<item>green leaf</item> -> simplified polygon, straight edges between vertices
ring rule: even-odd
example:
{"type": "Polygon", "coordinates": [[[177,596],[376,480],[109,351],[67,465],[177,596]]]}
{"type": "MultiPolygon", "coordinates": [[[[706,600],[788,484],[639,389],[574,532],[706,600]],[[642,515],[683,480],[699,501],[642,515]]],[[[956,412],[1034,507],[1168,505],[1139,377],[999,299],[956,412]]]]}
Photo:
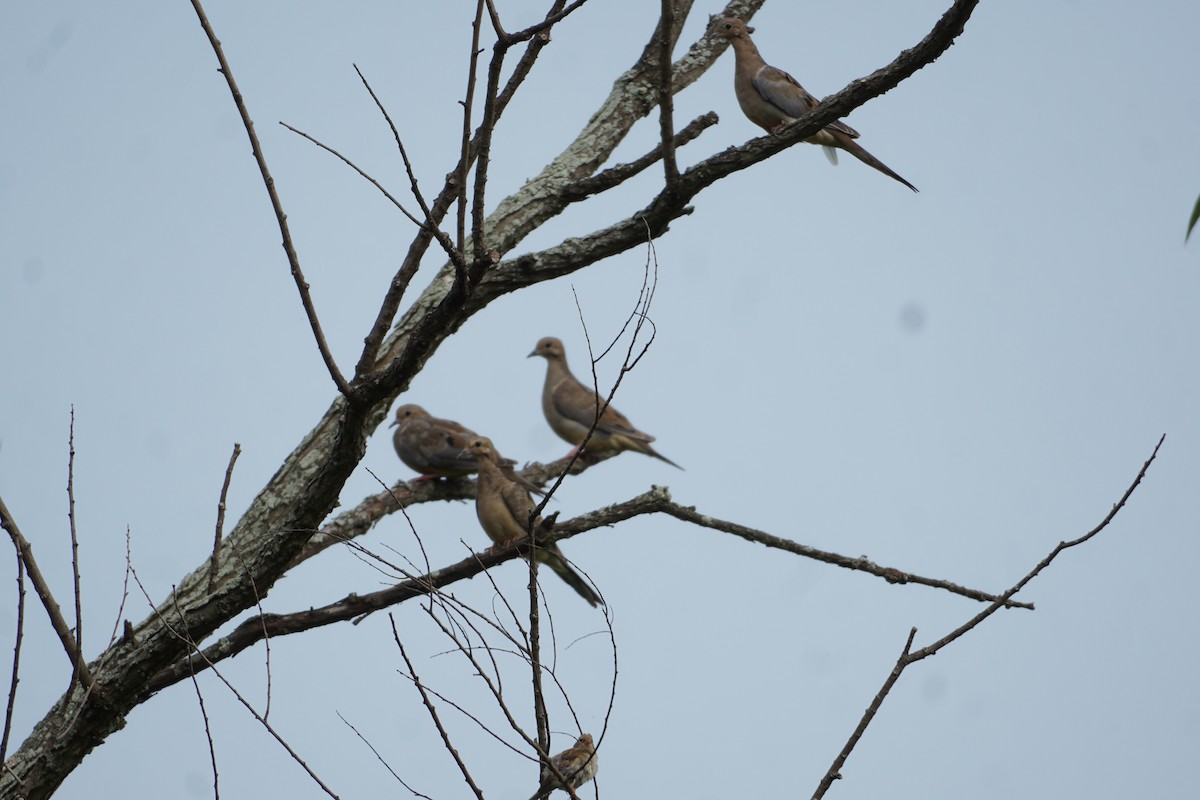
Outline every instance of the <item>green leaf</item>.
{"type": "Polygon", "coordinates": [[[1187,234],[1185,236],[1185,244],[1200,218],[1200,197],[1198,197],[1190,217],[1187,230],[1187,234]]]}

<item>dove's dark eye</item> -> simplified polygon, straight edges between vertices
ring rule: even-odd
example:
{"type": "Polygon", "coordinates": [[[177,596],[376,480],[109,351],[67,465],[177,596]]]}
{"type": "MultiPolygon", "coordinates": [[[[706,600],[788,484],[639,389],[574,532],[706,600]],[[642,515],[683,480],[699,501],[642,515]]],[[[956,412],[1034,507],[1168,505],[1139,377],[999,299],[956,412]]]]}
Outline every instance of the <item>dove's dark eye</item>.
{"type": "Polygon", "coordinates": [[[726,23],[723,27],[727,30],[731,30],[733,26],[732,25],[731,23],[726,23]]]}

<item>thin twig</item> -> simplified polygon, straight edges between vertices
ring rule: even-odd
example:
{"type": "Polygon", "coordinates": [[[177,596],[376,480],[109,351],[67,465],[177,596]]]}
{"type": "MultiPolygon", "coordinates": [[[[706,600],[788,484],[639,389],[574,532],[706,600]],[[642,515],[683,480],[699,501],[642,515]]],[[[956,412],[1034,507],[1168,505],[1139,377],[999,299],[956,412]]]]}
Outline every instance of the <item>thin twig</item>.
{"type": "MultiPolygon", "coordinates": [[[[468,80],[463,106],[463,120],[459,166],[459,171],[457,176],[458,192],[457,204],[458,208],[456,249],[465,255],[465,239],[467,208],[467,180],[472,158],[472,114],[479,56],[480,52],[479,44],[485,0],[477,0],[475,18],[472,24],[471,52],[469,57],[468,80]]],[[[466,276],[461,274],[457,277],[461,281],[466,281],[466,276]]],[[[480,243],[475,243],[476,250],[480,243]]]]}
{"type": "Polygon", "coordinates": [[[426,800],[434,800],[430,796],[419,792],[402,779],[392,766],[386,761],[371,742],[351,723],[339,712],[335,712],[347,727],[369,748],[376,758],[403,787],[416,797],[423,798],[426,800]]]}
{"type": "MultiPolygon", "coordinates": [[[[536,747],[538,746],[520,725],[504,700],[502,687],[498,680],[494,681],[488,676],[479,661],[474,655],[469,648],[460,646],[456,649],[475,669],[475,674],[483,681],[512,730],[516,733],[530,745],[536,747]]],[[[451,631],[436,616],[430,615],[434,622],[451,641],[457,641],[451,631]]],[[[484,727],[484,729],[500,740],[498,735],[484,727]]]]}
{"type": "MultiPolygon", "coordinates": [[[[482,631],[467,619],[468,614],[484,622],[518,649],[500,651],[521,657],[529,665],[534,665],[531,637],[522,629],[507,599],[496,585],[489,571],[485,570],[484,574],[492,584],[507,611],[514,619],[524,638],[523,644],[500,626],[470,606],[438,590],[435,595],[448,612],[450,604],[483,642],[484,638],[482,631]]],[[[484,642],[483,646],[488,655],[497,678],[495,687],[488,685],[513,728],[529,744],[537,750],[537,746],[516,723],[503,701],[503,688],[499,681],[501,674],[494,655],[498,648],[484,642]]],[[[580,723],[579,717],[564,686],[558,677],[554,666],[547,666],[540,656],[537,661],[542,671],[550,677],[578,727],[580,723]]],[[[435,621],[455,646],[455,652],[460,652],[469,658],[476,673],[482,675],[482,667],[476,659],[471,658],[468,646],[461,641],[440,620],[435,621]]],[[[558,649],[553,616],[549,612],[545,602],[545,594],[541,591],[541,608],[545,609],[550,626],[551,651],[556,662],[558,649]]],[[[481,723],[477,718],[455,704],[456,709],[475,722],[485,731],[515,752],[519,752],[500,737],[481,723]]],[[[609,636],[612,641],[611,617],[605,606],[605,615],[609,636]]],[[[578,566],[566,559],[568,564],[579,571],[578,566]]],[[[540,579],[536,582],[540,591],[540,579]]]]}
{"type": "MultiPolygon", "coordinates": [[[[73,403],[70,408],[68,474],[67,490],[68,498],[68,512],[72,558],[73,592],[75,619],[75,652],[83,653],[83,624],[77,529],[75,514],[75,501],[73,485],[73,476],[75,452],[74,443],[74,408],[73,403]]],[[[71,684],[75,683],[77,670],[73,670],[71,684]]]]}
{"type": "MultiPolygon", "coordinates": [[[[366,90],[387,124],[401,156],[410,186],[410,190],[425,218],[424,224],[413,219],[424,231],[432,233],[442,247],[448,258],[465,266],[463,252],[455,248],[447,233],[441,230],[433,219],[432,212],[422,193],[412,164],[398,129],[386,108],[358,66],[354,64],[354,68],[366,90]]],[[[398,201],[392,200],[398,205],[398,201]]]]}
{"type": "Polygon", "coordinates": [[[436,215],[427,203],[420,189],[413,166],[399,132],[389,113],[358,66],[354,64],[354,69],[391,131],[406,170],[411,192],[425,218],[419,233],[410,246],[409,253],[394,276],[380,306],[376,319],[364,341],[364,347],[356,367],[356,376],[367,375],[374,366],[382,343],[391,325],[401,301],[419,266],[431,237],[436,239],[457,270],[466,270],[464,256],[439,226],[449,204],[448,194],[446,188],[435,202],[436,215]]]}
{"type": "Polygon", "coordinates": [[[213,778],[214,800],[219,800],[219,774],[214,741],[212,735],[210,723],[201,689],[197,678],[193,670],[191,674],[191,679],[197,698],[200,711],[202,715],[209,752],[213,778]]]}
{"type": "Polygon", "coordinates": [[[404,505],[400,500],[369,467],[365,468],[368,473],[379,485],[383,486],[389,495],[397,505],[398,509],[404,518],[413,537],[421,552],[426,574],[431,570],[431,563],[423,540],[416,528],[416,525],[408,514],[404,505]]]}
{"type": "MultiPolygon", "coordinates": [[[[262,640],[264,644],[264,671],[266,682],[266,700],[262,720],[265,724],[270,714],[273,684],[271,665],[271,646],[270,637],[264,621],[262,621],[262,640]]],[[[232,552],[245,573],[254,596],[255,606],[258,610],[260,622],[266,618],[262,605],[262,599],[255,581],[240,551],[235,547],[232,552]]],[[[189,669],[192,668],[190,655],[188,661],[189,669]]],[[[188,641],[195,647],[189,633],[188,641]]]]}
{"type": "MultiPolygon", "coordinates": [[[[103,669],[115,652],[112,647],[117,640],[118,632],[121,628],[124,609],[129,596],[129,590],[130,572],[132,563],[131,550],[131,531],[127,525],[126,534],[126,564],[121,597],[108,642],[104,652],[98,661],[98,671],[103,669]]],[[[131,624],[126,619],[125,624],[131,628],[131,624]]]]}
{"type": "Polygon", "coordinates": [[[913,627],[910,631],[905,645],[899,658],[860,720],[847,742],[823,778],[813,796],[813,800],[818,800],[823,797],[835,780],[841,779],[840,770],[881,706],[884,700],[909,662],[907,661],[917,629],[913,627]]]}
{"type": "Polygon", "coordinates": [[[252,151],[258,166],[281,232],[284,249],[306,314],[322,358],[339,392],[349,399],[353,391],[336,364],[322,330],[292,239],[284,210],[268,167],[251,118],[224,54],[223,49],[207,17],[200,0],[192,0],[193,7],[220,65],[220,71],[224,76],[252,146],[252,151]]]}
{"type": "Polygon", "coordinates": [[[451,741],[449,736],[441,721],[436,708],[430,699],[399,637],[393,616],[389,614],[394,640],[399,650],[425,706],[441,737],[445,747],[454,760],[463,776],[465,781],[479,800],[483,800],[483,793],[475,783],[467,767],[451,741]]]}
{"type": "Polygon", "coordinates": [[[220,491],[215,528],[214,543],[210,566],[208,589],[211,593],[215,588],[222,543],[224,519],[227,506],[227,496],[235,463],[241,452],[240,443],[235,442],[225,473],[223,483],[220,491]]]}
{"type": "Polygon", "coordinates": [[[529,608],[529,648],[533,695],[532,699],[539,753],[543,754],[543,765],[550,765],[549,755],[550,741],[549,722],[542,683],[541,642],[538,575],[538,561],[536,557],[538,520],[533,515],[528,522],[529,534],[532,538],[532,553],[528,560],[529,580],[528,590],[529,608]]]}
{"type": "Polygon", "coordinates": [[[18,570],[17,580],[18,588],[18,600],[16,618],[16,632],[12,663],[11,681],[6,708],[3,736],[0,740],[0,764],[4,763],[7,755],[20,672],[20,658],[22,646],[25,599],[25,566],[20,550],[14,543],[18,570]]]}
{"type": "Polygon", "coordinates": [[[572,292],[588,352],[595,406],[593,422],[581,441],[569,457],[570,461],[558,476],[545,497],[537,507],[536,513],[540,513],[576,462],[582,458],[587,445],[592,438],[605,412],[609,407],[624,377],[648,350],[654,339],[653,322],[650,341],[645,344],[641,352],[631,363],[632,352],[638,340],[638,335],[644,322],[648,320],[648,314],[657,284],[657,262],[654,263],[654,282],[650,284],[650,262],[654,252],[652,241],[648,240],[647,263],[643,276],[643,283],[634,306],[618,332],[599,356],[594,354],[589,331],[579,298],[572,286],[572,292]],[[596,364],[616,345],[634,319],[637,320],[624,361],[613,384],[606,397],[601,401],[596,364]]]}
{"type": "MultiPolygon", "coordinates": [[[[543,764],[559,778],[563,778],[551,761],[548,750],[549,744],[549,725],[542,692],[540,671],[544,668],[537,653],[538,637],[530,632],[531,655],[529,662],[534,668],[535,702],[535,715],[537,719],[539,742],[534,742],[516,721],[504,699],[504,693],[492,647],[484,643],[483,648],[487,653],[496,671],[496,680],[489,678],[469,647],[459,640],[452,630],[428,610],[430,616],[443,632],[456,646],[456,650],[470,662],[476,675],[483,680],[513,731],[523,738],[539,755],[539,763],[543,764]]],[[[405,654],[405,659],[410,668],[409,678],[421,689],[432,693],[476,723],[480,728],[501,743],[517,752],[515,748],[487,726],[476,716],[458,704],[420,683],[419,678],[411,669],[411,663],[405,654]]],[[[533,616],[537,617],[537,598],[536,559],[531,558],[533,573],[531,577],[531,600],[534,604],[533,616]]],[[[570,701],[561,683],[553,672],[548,671],[570,708],[570,701]]],[[[572,706],[571,711],[578,726],[578,718],[572,706]]],[[[478,629],[472,626],[473,630],[482,637],[478,629]]],[[[531,625],[536,629],[536,622],[531,620],[531,625]]],[[[579,800],[572,791],[570,796],[579,800]]]]}
{"type": "Polygon", "coordinates": [[[279,121],[279,125],[291,132],[305,139],[319,148],[334,156],[352,169],[361,177],[370,183],[408,219],[419,227],[423,227],[424,223],[419,220],[410,212],[377,180],[340,152],[306,132],[295,127],[283,121],[279,121]]]}
{"type": "Polygon", "coordinates": [[[244,697],[212,662],[207,660],[188,630],[186,626],[186,618],[178,603],[178,598],[173,587],[171,600],[179,619],[184,625],[183,630],[177,630],[156,606],[142,583],[135,570],[131,570],[132,577],[155,616],[169,634],[187,646],[188,652],[186,657],[188,673],[194,676],[197,671],[191,659],[198,655],[203,662],[203,668],[211,671],[240,703],[286,751],[289,755],[323,791],[335,800],[339,800],[338,795],[333,792],[298,753],[269,722],[264,716],[259,714],[250,702],[244,697]]]}

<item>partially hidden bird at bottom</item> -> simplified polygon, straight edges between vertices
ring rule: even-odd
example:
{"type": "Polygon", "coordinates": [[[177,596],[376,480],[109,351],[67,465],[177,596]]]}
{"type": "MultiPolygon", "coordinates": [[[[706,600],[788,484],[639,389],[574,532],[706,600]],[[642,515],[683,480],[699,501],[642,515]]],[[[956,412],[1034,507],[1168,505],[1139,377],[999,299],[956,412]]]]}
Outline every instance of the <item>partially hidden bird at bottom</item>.
{"type": "Polygon", "coordinates": [[[610,404],[605,408],[603,399],[591,388],[581,383],[571,372],[568,366],[563,343],[555,337],[545,337],[538,341],[529,357],[539,356],[547,360],[547,368],[541,401],[544,415],[551,428],[562,438],[579,448],[595,422],[595,429],[584,450],[599,455],[631,451],[642,453],[681,469],[679,465],[656,451],[651,444],[656,438],[635,428],[626,417],[610,404]],[[597,424],[597,410],[603,408],[597,424]]]}
{"type": "MultiPolygon", "coordinates": [[[[750,37],[755,30],[740,19],[729,17],[714,21],[710,30],[712,35],[729,40],[735,55],[735,94],[742,110],[748,119],[773,135],[790,123],[819,105],[819,101],[788,73],[767,64],[750,37]]],[[[805,141],[822,146],[831,163],[837,164],[836,148],[848,152],[859,160],[917,192],[915,187],[856,142],[859,133],[841,120],[829,124],[805,141]]]]}
{"type": "MultiPolygon", "coordinates": [[[[598,759],[592,736],[584,733],[577,740],[573,746],[551,757],[551,762],[557,770],[569,783],[572,789],[576,789],[594,778],[598,770],[598,759]]],[[[553,771],[543,766],[541,774],[541,783],[538,790],[529,800],[534,800],[556,789],[563,788],[562,783],[553,771]]]]}
{"type": "MultiPolygon", "coordinates": [[[[421,406],[414,404],[405,404],[397,407],[391,427],[395,427],[393,442],[396,453],[403,463],[420,474],[419,480],[434,480],[440,477],[457,478],[478,472],[476,460],[468,450],[469,442],[479,434],[453,420],[434,417],[421,406]]],[[[506,477],[519,483],[532,492],[544,494],[540,487],[515,472],[515,462],[510,459],[500,458],[499,464],[506,477]]]]}
{"type": "MultiPolygon", "coordinates": [[[[490,440],[485,437],[477,437],[471,440],[468,449],[477,462],[479,470],[476,494],[476,512],[481,525],[490,538],[498,545],[526,537],[531,515],[536,507],[528,491],[505,475],[499,464],[499,457],[490,440]]],[[[587,581],[568,564],[557,544],[539,544],[534,549],[534,555],[538,562],[547,566],[592,606],[602,605],[603,601],[587,581]]],[[[535,519],[533,525],[537,527],[541,519],[535,519]]]]}

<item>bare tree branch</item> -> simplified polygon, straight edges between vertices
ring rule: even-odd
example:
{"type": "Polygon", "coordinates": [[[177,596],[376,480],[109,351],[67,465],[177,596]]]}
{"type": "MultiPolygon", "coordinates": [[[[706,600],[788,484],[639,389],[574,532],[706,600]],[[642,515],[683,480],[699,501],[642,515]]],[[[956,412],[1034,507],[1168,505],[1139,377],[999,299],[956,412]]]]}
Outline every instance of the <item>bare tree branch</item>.
{"type": "Polygon", "coordinates": [[[904,670],[910,665],[933,655],[979,625],[999,610],[1009,605],[1010,599],[1036,577],[1064,550],[1083,544],[1105,529],[1124,506],[1141,482],[1165,440],[1165,434],[1160,439],[1130,485],[1120,499],[1096,527],[1077,539],[1061,542],[1027,574],[988,606],[962,625],[926,647],[913,651],[912,646],[917,630],[912,627],[900,657],[865,712],[847,742],[826,773],[813,796],[813,800],[818,800],[824,796],[834,781],[841,778],[841,769],[904,670]]]}
{"type": "MultiPolygon", "coordinates": [[[[434,592],[512,559],[529,556],[531,545],[526,539],[508,545],[492,547],[456,563],[369,594],[352,594],[331,604],[288,614],[264,614],[246,620],[203,652],[206,661],[217,663],[268,637],[284,636],[348,620],[434,592]]],[[[655,488],[626,502],[611,505],[556,524],[546,542],[554,542],[646,514],[664,513],[699,526],[737,535],[741,538],[796,555],[881,577],[891,583],[922,585],[947,591],[980,602],[1001,602],[1003,597],[888,567],[880,567],[864,557],[854,558],[819,550],[740,525],[697,513],[694,509],[674,503],[665,487],[655,488]]],[[[180,663],[166,668],[150,678],[148,686],[156,692],[187,676],[186,664],[180,663]]],[[[1032,609],[1032,604],[1003,599],[1005,607],[1032,609]]]]}
{"type": "MultiPolygon", "coordinates": [[[[659,100],[661,145],[665,176],[665,183],[668,190],[678,179],[679,173],[674,150],[673,93],[671,85],[673,69],[671,58],[672,51],[678,31],[675,21],[675,0],[661,0],[661,15],[659,27],[657,32],[660,46],[658,59],[659,73],[659,100]]],[[[682,4],[685,8],[682,16],[686,17],[690,2],[685,0],[682,4]]]]}
{"type": "MultiPolygon", "coordinates": [[[[723,177],[765,159],[891,87],[945,50],[962,28],[978,0],[957,0],[925,40],[877,73],[840,91],[777,137],[758,140],[702,161],[682,174],[670,195],[655,197],[636,217],[546,250],[509,259],[489,269],[469,293],[439,273],[405,313],[370,369],[357,376],[352,393],[337,371],[317,326],[313,331],[341,394],[258,494],[225,539],[214,592],[208,592],[209,559],[180,581],[169,602],[185,617],[190,639],[201,641],[265,595],[301,553],[337,503],[345,482],[364,456],[366,438],[384,418],[388,404],[405,389],[438,347],[475,313],[506,292],[569,273],[646,241],[646,230],[659,237],[700,191],[723,177]],[[225,553],[246,552],[244,563],[225,553]]],[[[57,726],[75,701],[65,695],[56,702],[9,760],[10,772],[0,778],[0,793],[20,782],[28,798],[46,798],[89,751],[124,724],[125,714],[149,697],[156,679],[171,674],[191,647],[171,634],[158,614],[149,615],[101,655],[96,682],[104,688],[106,702],[82,704],[67,736],[57,726]]],[[[634,123],[657,106],[658,71],[653,40],[633,68],[618,80],[610,97],[584,131],[591,135],[512,197],[500,203],[484,224],[488,248],[502,254],[511,251],[536,227],[564,209],[563,186],[596,173],[634,123]]],[[[678,92],[697,79],[723,49],[701,40],[675,64],[672,86],[678,92]]],[[[497,120],[548,40],[534,35],[496,102],[497,120]]],[[[415,271],[434,236],[427,226],[417,231],[397,276],[415,271]]],[[[254,131],[198,0],[193,0],[250,134],[254,131]]],[[[448,182],[430,206],[430,218],[439,225],[461,189],[448,182]]],[[[383,304],[398,308],[401,281],[395,279],[383,304]]],[[[274,198],[274,189],[255,143],[263,180],[274,198]]],[[[430,590],[413,585],[399,591],[422,595],[430,590]]],[[[303,299],[306,295],[302,273],[293,269],[303,299]]],[[[745,10],[761,3],[741,2],[727,5],[745,10]]],[[[451,574],[441,569],[433,574],[441,581],[451,574]]]]}
{"type": "Polygon", "coordinates": [[[81,653],[69,627],[33,555],[31,546],[23,535],[2,498],[0,498],[0,526],[8,532],[43,605],[78,678],[79,682],[97,695],[101,693],[81,653]]]}
{"type": "MultiPolygon", "coordinates": [[[[651,151],[631,162],[614,166],[564,188],[564,198],[569,202],[575,202],[615,187],[640,173],[663,157],[663,148],[661,143],[651,151]]],[[[676,149],[695,139],[707,128],[717,124],[718,116],[713,112],[707,112],[692,121],[672,137],[672,148],[676,149]]]]}
{"type": "MultiPolygon", "coordinates": [[[[894,584],[916,584],[944,590],[979,602],[993,602],[997,599],[995,595],[972,589],[947,581],[922,576],[892,567],[884,567],[877,565],[864,556],[853,558],[807,546],[735,523],[718,519],[696,512],[694,508],[667,503],[658,510],[683,521],[699,526],[732,534],[749,541],[841,567],[874,575],[894,584]]],[[[1009,607],[1033,610],[1033,603],[1009,602],[1009,607]]],[[[568,523],[559,529],[567,528],[568,523]]]]}
{"type": "Polygon", "coordinates": [[[544,20],[521,31],[502,36],[507,47],[528,40],[547,31],[556,24],[584,5],[588,0],[575,0],[564,7],[562,0],[556,0],[551,11],[544,20]]]}

